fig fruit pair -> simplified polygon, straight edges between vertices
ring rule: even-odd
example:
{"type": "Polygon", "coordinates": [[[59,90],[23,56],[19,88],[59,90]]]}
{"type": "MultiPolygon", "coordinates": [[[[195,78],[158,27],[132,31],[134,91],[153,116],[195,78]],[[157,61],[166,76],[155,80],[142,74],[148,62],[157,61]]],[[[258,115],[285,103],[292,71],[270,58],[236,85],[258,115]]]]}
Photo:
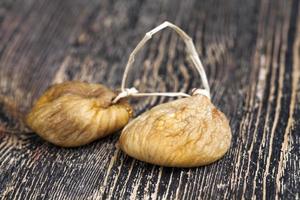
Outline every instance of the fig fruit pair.
{"type": "Polygon", "coordinates": [[[168,22],[164,23],[147,33],[143,39],[132,52],[127,63],[123,77],[121,88],[121,93],[117,94],[101,84],[94,84],[71,81],[55,85],[50,88],[39,98],[26,118],[28,126],[47,141],[62,147],[75,147],[84,145],[113,133],[125,126],[119,139],[118,146],[127,154],[139,160],[163,166],[176,167],[195,167],[209,164],[221,158],[229,150],[231,138],[231,131],[227,117],[211,103],[209,88],[205,72],[191,39],[178,27],[168,22]],[[187,55],[194,64],[200,75],[205,89],[196,89],[191,96],[184,93],[140,93],[134,88],[125,88],[127,74],[134,61],[134,56],[153,35],[166,27],[171,27],[182,37],[187,47],[187,55]],[[157,95],[164,96],[184,96],[184,98],[156,106],[130,121],[133,110],[124,97],[153,96],[157,95]]]}

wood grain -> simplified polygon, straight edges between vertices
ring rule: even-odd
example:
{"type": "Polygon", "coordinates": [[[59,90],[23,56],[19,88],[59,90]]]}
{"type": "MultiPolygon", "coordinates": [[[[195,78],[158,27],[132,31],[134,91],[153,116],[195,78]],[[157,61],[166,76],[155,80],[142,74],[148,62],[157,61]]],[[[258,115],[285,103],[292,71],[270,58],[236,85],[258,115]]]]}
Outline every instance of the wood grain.
{"type": "MultiPolygon", "coordinates": [[[[233,0],[223,1],[219,0],[205,1],[189,0],[185,1],[157,0],[126,0],[122,1],[98,0],[83,1],[79,0],[25,0],[1,0],[0,5],[0,199],[300,199],[300,138],[300,4],[298,0],[249,0],[243,1],[233,0]],[[208,166],[189,169],[164,168],[143,163],[126,156],[115,147],[119,133],[80,148],[68,149],[59,148],[44,141],[26,128],[22,121],[23,115],[28,111],[35,100],[49,85],[67,80],[79,80],[102,83],[114,89],[119,89],[124,68],[131,51],[147,31],[166,20],[171,21],[184,29],[193,39],[206,69],[212,93],[212,102],[229,117],[233,135],[231,149],[220,161],[208,166]]],[[[183,42],[169,29],[156,36],[138,57],[127,84],[133,85],[141,91],[181,91],[186,92],[201,84],[198,75],[185,58],[183,42]]],[[[173,99],[152,97],[131,101],[137,115],[158,104],[173,99]]]]}

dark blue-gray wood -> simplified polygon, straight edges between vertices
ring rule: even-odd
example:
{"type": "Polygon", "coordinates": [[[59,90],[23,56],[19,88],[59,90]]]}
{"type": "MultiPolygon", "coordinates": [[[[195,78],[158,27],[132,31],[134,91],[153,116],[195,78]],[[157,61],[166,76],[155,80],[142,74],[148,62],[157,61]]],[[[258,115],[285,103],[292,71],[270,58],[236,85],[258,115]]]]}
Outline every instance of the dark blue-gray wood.
{"type": "MultiPolygon", "coordinates": [[[[230,0],[226,1],[218,0],[207,1],[191,0],[184,1],[174,0],[92,0],[88,1],[76,0],[0,0],[0,199],[242,199],[300,199],[300,193],[300,138],[300,6],[298,0],[230,0]],[[130,53],[145,33],[165,20],[171,21],[184,29],[193,39],[206,69],[212,93],[212,102],[229,117],[233,135],[231,148],[224,158],[209,166],[189,169],[164,168],[140,162],[126,156],[115,147],[119,133],[80,148],[66,149],[54,146],[44,141],[26,128],[22,119],[38,96],[51,84],[68,80],[80,80],[92,82],[100,82],[114,89],[119,89],[124,67],[130,53]]],[[[156,36],[138,57],[127,85],[134,85],[141,91],[188,91],[201,85],[200,79],[193,67],[185,60],[183,43],[174,32],[167,30],[156,36]]],[[[171,101],[171,98],[145,98],[132,100],[137,115],[162,102],[171,101]]]]}

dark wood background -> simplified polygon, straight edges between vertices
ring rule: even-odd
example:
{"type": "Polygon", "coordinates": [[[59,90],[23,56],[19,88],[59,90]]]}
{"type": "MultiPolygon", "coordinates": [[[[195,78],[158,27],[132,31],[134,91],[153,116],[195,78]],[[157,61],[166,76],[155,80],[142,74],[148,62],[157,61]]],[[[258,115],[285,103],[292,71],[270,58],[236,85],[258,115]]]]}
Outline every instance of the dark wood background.
{"type": "MultiPolygon", "coordinates": [[[[5,199],[242,199],[300,199],[300,141],[299,137],[300,129],[300,4],[298,0],[200,0],[122,0],[25,0],[0,0],[0,198],[5,199]],[[80,148],[69,149],[59,148],[44,141],[28,130],[22,122],[22,118],[37,98],[51,84],[68,80],[78,80],[103,83],[114,89],[119,89],[124,67],[130,53],[145,33],[166,19],[180,26],[193,38],[200,56],[205,65],[212,93],[212,101],[229,117],[233,135],[231,148],[224,158],[209,166],[189,169],[164,168],[143,163],[126,156],[115,147],[119,133],[80,148]]],[[[174,32],[167,30],[154,37],[137,59],[128,84],[135,85],[140,91],[189,91],[200,84],[199,77],[196,72],[185,60],[183,43],[174,32]]],[[[172,101],[172,98],[146,98],[132,101],[137,115],[162,102],[172,101]]]]}

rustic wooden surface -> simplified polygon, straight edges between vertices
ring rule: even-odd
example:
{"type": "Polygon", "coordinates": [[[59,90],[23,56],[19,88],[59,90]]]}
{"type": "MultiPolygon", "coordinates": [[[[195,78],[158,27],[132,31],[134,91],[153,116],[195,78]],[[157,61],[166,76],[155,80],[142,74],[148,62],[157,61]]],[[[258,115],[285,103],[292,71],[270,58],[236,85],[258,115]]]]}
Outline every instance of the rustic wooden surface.
{"type": "MultiPolygon", "coordinates": [[[[243,199],[300,199],[300,193],[300,104],[300,13],[299,0],[226,0],[199,1],[195,0],[180,1],[162,0],[92,0],[88,1],[76,0],[0,0],[0,199],[243,199]],[[26,129],[22,121],[22,116],[27,112],[34,101],[50,84],[67,80],[82,80],[92,82],[100,82],[116,89],[120,87],[121,75],[130,52],[146,32],[167,19],[182,27],[194,40],[201,58],[205,64],[212,92],[212,100],[229,118],[233,133],[231,149],[221,160],[209,166],[190,169],[163,168],[140,162],[126,156],[115,147],[119,133],[83,147],[72,149],[59,148],[44,141],[26,129]]],[[[198,75],[185,59],[182,42],[173,31],[167,30],[156,36],[138,57],[129,84],[134,85],[142,91],[187,91],[200,84],[198,75]]],[[[146,98],[132,101],[137,115],[159,103],[173,100],[169,98],[146,98]]]]}

